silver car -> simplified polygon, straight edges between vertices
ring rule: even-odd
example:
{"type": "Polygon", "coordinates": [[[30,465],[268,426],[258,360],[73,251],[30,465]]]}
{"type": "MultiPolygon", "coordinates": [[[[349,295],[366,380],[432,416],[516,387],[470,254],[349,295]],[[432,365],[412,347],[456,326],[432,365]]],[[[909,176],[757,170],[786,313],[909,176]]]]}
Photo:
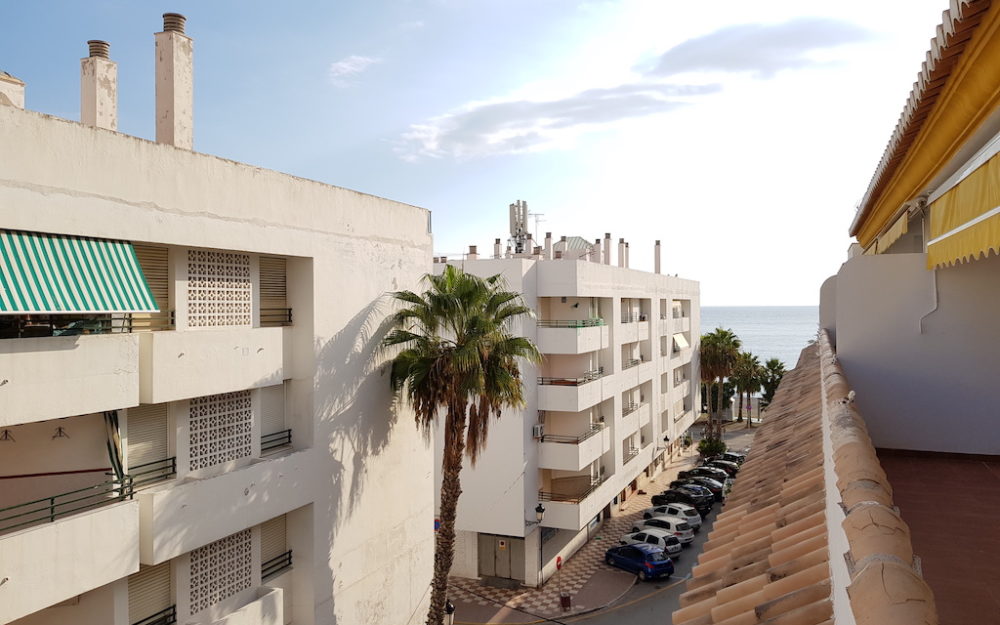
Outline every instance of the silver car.
{"type": "Polygon", "coordinates": [[[683,547],[679,539],[670,532],[657,528],[648,528],[645,530],[623,535],[619,541],[621,545],[626,545],[640,543],[648,544],[662,548],[670,556],[676,558],[677,554],[681,553],[683,547]]]}
{"type": "Polygon", "coordinates": [[[673,516],[685,519],[696,533],[699,531],[702,524],[702,517],[694,507],[687,504],[677,502],[648,508],[642,511],[642,515],[644,519],[648,519],[658,516],[673,516]]]}
{"type": "Polygon", "coordinates": [[[694,533],[689,523],[683,518],[671,516],[657,516],[636,523],[632,529],[635,532],[655,528],[664,530],[677,537],[682,544],[690,544],[694,539],[694,533]]]}

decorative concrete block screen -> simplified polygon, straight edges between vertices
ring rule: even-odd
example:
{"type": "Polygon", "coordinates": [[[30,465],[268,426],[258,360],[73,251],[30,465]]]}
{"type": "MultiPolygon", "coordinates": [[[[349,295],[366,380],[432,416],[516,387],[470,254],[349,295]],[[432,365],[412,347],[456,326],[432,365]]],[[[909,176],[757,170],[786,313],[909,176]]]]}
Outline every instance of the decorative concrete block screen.
{"type": "Polygon", "coordinates": [[[192,614],[196,614],[238,593],[251,587],[253,578],[251,530],[247,529],[191,551],[190,562],[190,608],[192,614]]]}
{"type": "Polygon", "coordinates": [[[204,469],[252,455],[252,428],[253,414],[250,390],[194,398],[190,400],[189,415],[190,445],[190,470],[204,469]]]}
{"type": "Polygon", "coordinates": [[[252,326],[252,289],[250,265],[250,256],[246,254],[188,249],[188,326],[196,327],[252,326]]]}

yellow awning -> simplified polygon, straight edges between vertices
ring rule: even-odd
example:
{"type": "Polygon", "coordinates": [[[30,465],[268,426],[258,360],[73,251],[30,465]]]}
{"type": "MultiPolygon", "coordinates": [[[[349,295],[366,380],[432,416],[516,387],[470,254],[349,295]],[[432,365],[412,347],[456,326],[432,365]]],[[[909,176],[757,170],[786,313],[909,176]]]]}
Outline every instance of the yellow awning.
{"type": "Polygon", "coordinates": [[[1000,153],[992,158],[931,204],[928,249],[928,268],[968,261],[987,255],[991,252],[1000,253],[1000,153]]]}
{"type": "Polygon", "coordinates": [[[884,253],[897,241],[908,232],[908,212],[905,212],[899,216],[889,229],[884,233],[878,237],[877,242],[876,253],[884,253]]]}

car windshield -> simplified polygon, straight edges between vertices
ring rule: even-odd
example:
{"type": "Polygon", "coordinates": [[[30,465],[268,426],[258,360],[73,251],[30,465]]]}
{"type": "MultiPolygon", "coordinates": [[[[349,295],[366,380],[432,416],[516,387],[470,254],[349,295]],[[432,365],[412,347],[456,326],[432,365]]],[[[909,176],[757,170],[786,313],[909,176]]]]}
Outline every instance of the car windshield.
{"type": "Polygon", "coordinates": [[[691,526],[686,523],[680,523],[676,526],[678,531],[682,531],[689,530],[691,526]]]}
{"type": "Polygon", "coordinates": [[[668,557],[665,553],[660,551],[655,551],[657,552],[652,552],[648,554],[648,560],[655,562],[659,562],[664,561],[668,559],[668,557]]]}

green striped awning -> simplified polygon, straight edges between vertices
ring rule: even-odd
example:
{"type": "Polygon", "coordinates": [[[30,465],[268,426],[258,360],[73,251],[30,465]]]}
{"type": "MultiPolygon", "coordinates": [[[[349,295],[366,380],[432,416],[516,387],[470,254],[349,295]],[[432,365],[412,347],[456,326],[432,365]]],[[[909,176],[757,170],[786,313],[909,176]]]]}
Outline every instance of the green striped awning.
{"type": "Polygon", "coordinates": [[[0,229],[0,314],[27,314],[158,312],[157,304],[148,286],[132,245],[128,242],[0,229]]]}

